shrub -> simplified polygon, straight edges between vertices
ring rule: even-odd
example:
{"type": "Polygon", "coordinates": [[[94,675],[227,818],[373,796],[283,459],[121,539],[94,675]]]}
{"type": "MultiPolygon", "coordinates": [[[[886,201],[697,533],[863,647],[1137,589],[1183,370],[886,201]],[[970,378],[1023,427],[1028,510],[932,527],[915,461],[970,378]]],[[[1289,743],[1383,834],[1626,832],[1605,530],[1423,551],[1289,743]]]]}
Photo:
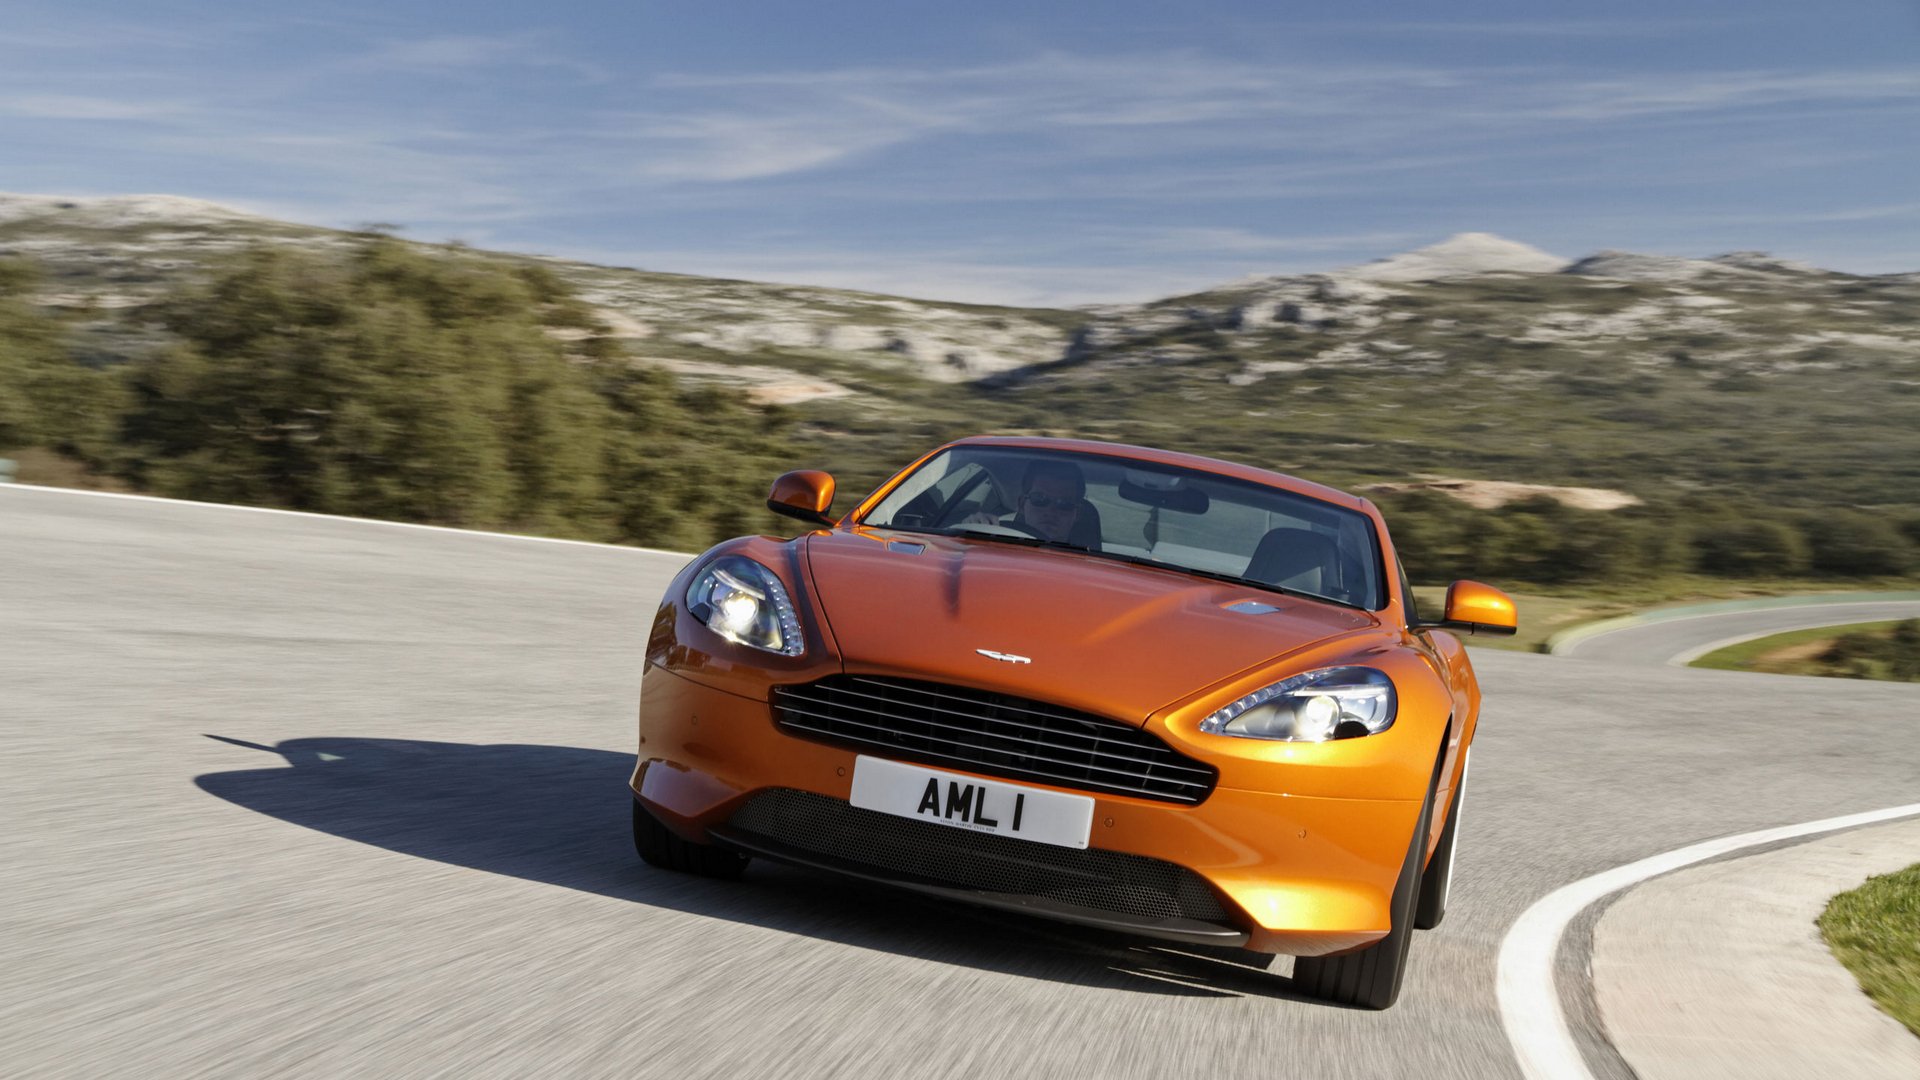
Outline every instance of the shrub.
{"type": "Polygon", "coordinates": [[[81,364],[72,356],[62,322],[35,309],[29,301],[40,277],[28,263],[0,260],[0,449],[34,446],[46,447],[99,466],[114,458],[120,413],[125,403],[124,390],[114,377],[81,364]]]}
{"type": "Polygon", "coordinates": [[[1776,521],[1745,519],[1709,519],[1698,524],[1693,531],[1693,545],[1697,568],[1706,573],[1732,577],[1784,577],[1803,573],[1808,567],[1807,543],[1797,530],[1776,521]]]}
{"type": "Polygon", "coordinates": [[[133,368],[139,403],[129,422],[139,479],[172,495],[323,511],[692,547],[764,522],[757,510],[772,468],[761,463],[768,425],[737,393],[717,388],[686,392],[665,372],[634,370],[606,341],[570,332],[597,326],[556,275],[466,253],[430,254],[387,237],[368,236],[345,256],[261,247],[247,253],[228,271],[165,304],[164,319],[181,344],[133,368]]]}
{"type": "Polygon", "coordinates": [[[1819,573],[1836,576],[1870,576],[1902,574],[1913,566],[1916,553],[1914,544],[1883,517],[1852,510],[1837,509],[1804,515],[1799,522],[1799,530],[1806,539],[1811,569],[1819,573]]]}

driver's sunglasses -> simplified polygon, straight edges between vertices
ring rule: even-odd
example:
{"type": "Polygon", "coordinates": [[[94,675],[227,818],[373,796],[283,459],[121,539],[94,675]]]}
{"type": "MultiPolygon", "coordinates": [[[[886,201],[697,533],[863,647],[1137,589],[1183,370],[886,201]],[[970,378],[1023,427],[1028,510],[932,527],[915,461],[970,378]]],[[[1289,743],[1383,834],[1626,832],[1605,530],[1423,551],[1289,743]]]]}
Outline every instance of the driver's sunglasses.
{"type": "Polygon", "coordinates": [[[1079,500],[1069,497],[1050,496],[1040,492],[1028,492],[1022,497],[1028,502],[1035,507],[1042,510],[1057,509],[1064,510],[1076,508],[1079,500]]]}

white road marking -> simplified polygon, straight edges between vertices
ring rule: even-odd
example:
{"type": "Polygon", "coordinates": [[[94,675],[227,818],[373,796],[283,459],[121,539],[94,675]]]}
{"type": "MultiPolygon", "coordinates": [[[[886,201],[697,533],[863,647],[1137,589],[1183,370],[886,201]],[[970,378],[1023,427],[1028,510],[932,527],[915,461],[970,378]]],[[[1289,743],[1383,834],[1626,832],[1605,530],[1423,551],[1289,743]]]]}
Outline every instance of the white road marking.
{"type": "Polygon", "coordinates": [[[477,530],[301,511],[189,500],[113,492],[61,488],[15,483],[0,487],[0,491],[28,491],[50,494],[96,497],[278,515],[461,535],[596,548],[669,556],[685,559],[693,559],[694,553],[557,538],[477,530]]]}
{"type": "Polygon", "coordinates": [[[1920,814],[1920,802],[1711,840],[1643,859],[1561,887],[1530,906],[1508,931],[1499,954],[1496,988],[1502,1022],[1523,1074],[1530,1080],[1593,1080],[1560,1008],[1553,961],[1565,929],[1587,906],[1615,892],[1661,874],[1746,848],[1920,814]]]}
{"type": "Polygon", "coordinates": [[[1666,666],[1687,667],[1700,658],[1718,650],[1759,639],[1794,632],[1791,630],[1770,630],[1733,636],[1690,648],[1665,660],[1666,666]]]}

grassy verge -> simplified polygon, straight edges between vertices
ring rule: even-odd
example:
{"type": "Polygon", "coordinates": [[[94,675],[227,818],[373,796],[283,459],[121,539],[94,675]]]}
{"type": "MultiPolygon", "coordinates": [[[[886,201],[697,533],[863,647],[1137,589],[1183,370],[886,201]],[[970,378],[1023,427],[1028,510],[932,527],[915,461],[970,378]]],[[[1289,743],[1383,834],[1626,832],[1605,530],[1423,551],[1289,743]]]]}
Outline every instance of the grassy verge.
{"type": "Polygon", "coordinates": [[[18,483],[43,486],[122,492],[130,490],[128,485],[111,476],[105,476],[70,458],[41,447],[0,448],[0,458],[13,461],[16,469],[13,480],[18,483]]]}
{"type": "Polygon", "coordinates": [[[1771,673],[1821,675],[1829,673],[1817,658],[1837,638],[1852,633],[1882,633],[1897,625],[1897,620],[1875,622],[1813,628],[1786,632],[1732,645],[1705,655],[1694,661],[1690,666],[1723,670],[1754,671],[1771,673]]]}
{"type": "Polygon", "coordinates": [[[1857,978],[1866,994],[1881,1008],[1920,1036],[1920,863],[1901,871],[1872,878],[1860,887],[1835,897],[1817,922],[1832,952],[1857,978]]]}

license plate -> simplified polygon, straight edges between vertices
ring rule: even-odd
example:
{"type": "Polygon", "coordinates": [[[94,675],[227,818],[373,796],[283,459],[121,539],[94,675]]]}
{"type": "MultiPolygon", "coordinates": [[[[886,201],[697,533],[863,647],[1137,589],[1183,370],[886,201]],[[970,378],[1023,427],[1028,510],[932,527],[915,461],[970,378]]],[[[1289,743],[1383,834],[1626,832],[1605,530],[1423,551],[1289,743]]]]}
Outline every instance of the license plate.
{"type": "Polygon", "coordinates": [[[967,776],[861,755],[856,758],[850,803],[855,806],[918,820],[1073,848],[1087,848],[1095,800],[1091,798],[967,776]]]}

